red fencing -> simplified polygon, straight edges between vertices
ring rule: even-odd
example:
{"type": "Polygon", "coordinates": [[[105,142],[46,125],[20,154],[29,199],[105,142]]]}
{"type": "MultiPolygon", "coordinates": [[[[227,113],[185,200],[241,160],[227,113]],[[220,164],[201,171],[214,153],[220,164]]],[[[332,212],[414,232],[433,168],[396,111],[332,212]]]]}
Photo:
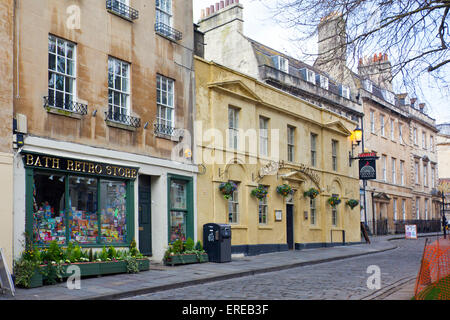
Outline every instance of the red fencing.
{"type": "Polygon", "coordinates": [[[415,298],[418,300],[430,299],[435,300],[450,300],[450,240],[447,236],[447,239],[442,238],[438,239],[431,243],[427,239],[425,245],[420,270],[416,281],[415,292],[415,298]]]}

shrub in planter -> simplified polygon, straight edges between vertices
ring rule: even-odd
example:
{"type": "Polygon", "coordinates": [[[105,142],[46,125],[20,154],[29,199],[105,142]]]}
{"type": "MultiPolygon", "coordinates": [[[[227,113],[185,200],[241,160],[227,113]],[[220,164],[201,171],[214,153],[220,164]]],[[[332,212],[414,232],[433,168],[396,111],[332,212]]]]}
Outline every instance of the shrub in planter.
{"type": "Polygon", "coordinates": [[[312,199],[316,198],[319,193],[319,191],[318,190],[314,188],[310,188],[310,189],[304,192],[304,196],[306,197],[310,197],[312,199]]]}
{"type": "Polygon", "coordinates": [[[267,188],[263,186],[259,185],[261,186],[259,186],[251,191],[251,195],[259,199],[260,200],[264,199],[267,196],[268,192],[267,188]]]}
{"type": "Polygon", "coordinates": [[[292,193],[292,188],[287,184],[282,184],[284,185],[277,186],[276,190],[278,194],[282,195],[280,196],[286,197],[290,194],[292,193]]]}
{"type": "Polygon", "coordinates": [[[336,207],[335,206],[340,204],[341,203],[341,199],[338,197],[333,196],[328,199],[328,202],[332,207],[336,207]]]}
{"type": "Polygon", "coordinates": [[[359,201],[354,199],[350,199],[345,203],[352,209],[354,209],[359,203],[359,201]]]}
{"type": "Polygon", "coordinates": [[[224,182],[226,183],[222,183],[219,185],[219,189],[222,194],[224,198],[224,199],[228,200],[236,189],[237,189],[237,185],[233,182],[224,182]]]}
{"type": "Polygon", "coordinates": [[[204,262],[208,262],[207,254],[203,249],[201,243],[198,241],[194,246],[194,241],[189,237],[184,243],[179,239],[170,244],[169,245],[164,255],[164,263],[167,265],[174,265],[183,264],[204,262]]]}

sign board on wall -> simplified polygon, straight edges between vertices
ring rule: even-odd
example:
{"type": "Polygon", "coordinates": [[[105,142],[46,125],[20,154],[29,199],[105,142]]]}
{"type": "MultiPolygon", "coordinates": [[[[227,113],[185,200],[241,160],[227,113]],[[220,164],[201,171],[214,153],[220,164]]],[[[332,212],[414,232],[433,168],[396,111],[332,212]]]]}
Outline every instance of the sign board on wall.
{"type": "Polygon", "coordinates": [[[406,239],[417,239],[417,226],[415,225],[405,225],[405,235],[406,239]]]}
{"type": "Polygon", "coordinates": [[[7,263],[2,248],[0,248],[0,293],[5,290],[5,291],[9,291],[14,297],[15,294],[15,289],[7,263]]]}
{"type": "Polygon", "coordinates": [[[366,153],[364,154],[360,154],[358,158],[359,158],[359,179],[362,180],[369,180],[376,179],[376,159],[378,158],[375,153],[366,153]]]}

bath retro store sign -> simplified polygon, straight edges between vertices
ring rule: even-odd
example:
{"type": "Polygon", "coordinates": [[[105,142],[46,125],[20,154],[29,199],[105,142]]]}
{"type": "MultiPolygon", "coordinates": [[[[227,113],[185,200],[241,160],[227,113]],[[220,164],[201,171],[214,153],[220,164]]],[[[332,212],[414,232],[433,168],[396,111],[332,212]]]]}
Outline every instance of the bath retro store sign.
{"type": "Polygon", "coordinates": [[[85,174],[89,174],[108,177],[112,177],[126,179],[137,179],[138,168],[121,166],[82,160],[46,155],[30,153],[22,153],[25,166],[38,169],[43,169],[58,170],[71,173],[85,174]]]}
{"type": "Polygon", "coordinates": [[[359,179],[362,180],[369,180],[376,179],[376,161],[378,158],[375,152],[370,152],[372,153],[361,153],[358,158],[359,160],[359,179]]]}

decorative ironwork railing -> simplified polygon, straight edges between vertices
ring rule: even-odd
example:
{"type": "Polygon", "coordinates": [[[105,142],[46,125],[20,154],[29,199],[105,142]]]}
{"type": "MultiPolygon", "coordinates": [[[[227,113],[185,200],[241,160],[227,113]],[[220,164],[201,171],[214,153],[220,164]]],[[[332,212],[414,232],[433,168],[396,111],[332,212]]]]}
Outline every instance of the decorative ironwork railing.
{"type": "Polygon", "coordinates": [[[174,134],[176,128],[162,124],[160,124],[156,123],[155,125],[154,123],[154,133],[158,135],[159,134],[171,136],[174,134]]]}
{"type": "Polygon", "coordinates": [[[167,25],[163,23],[160,22],[155,24],[155,32],[156,32],[161,35],[169,38],[175,41],[178,41],[182,39],[182,33],[179,31],[175,29],[174,29],[167,25]]]}
{"type": "Polygon", "coordinates": [[[132,8],[117,0],[107,0],[106,3],[106,9],[111,11],[118,15],[123,17],[129,20],[134,20],[138,19],[139,15],[138,11],[132,8]]]}
{"type": "Polygon", "coordinates": [[[80,102],[66,101],[62,100],[53,98],[54,97],[45,96],[44,99],[44,108],[49,108],[49,107],[63,110],[64,111],[72,112],[77,113],[81,115],[87,115],[88,110],[88,106],[86,104],[78,103],[80,102]]]}
{"type": "Polygon", "coordinates": [[[109,112],[105,112],[106,120],[130,126],[137,128],[141,127],[141,119],[136,117],[130,116],[125,114],[121,114],[116,112],[107,111],[109,112]]]}

